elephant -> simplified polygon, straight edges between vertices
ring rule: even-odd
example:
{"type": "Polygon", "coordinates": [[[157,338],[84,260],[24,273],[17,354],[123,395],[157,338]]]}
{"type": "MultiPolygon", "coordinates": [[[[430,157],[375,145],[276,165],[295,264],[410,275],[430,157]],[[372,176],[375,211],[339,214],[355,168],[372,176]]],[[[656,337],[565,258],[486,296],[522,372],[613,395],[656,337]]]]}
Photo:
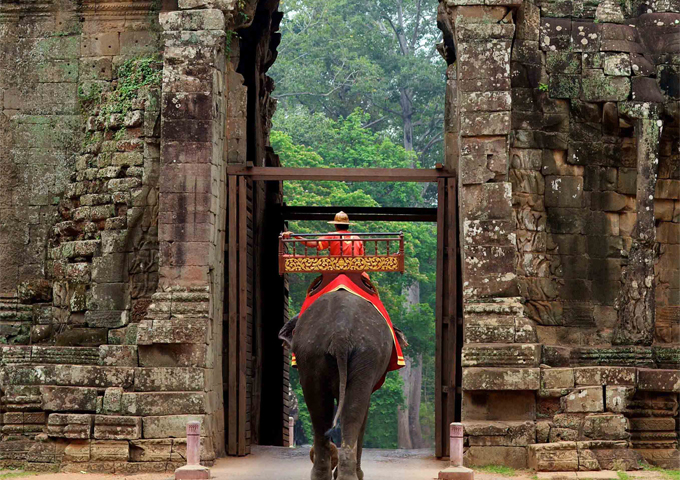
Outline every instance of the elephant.
{"type": "MultiPolygon", "coordinates": [[[[330,440],[330,432],[339,426],[341,430],[341,443],[338,453],[338,467],[335,473],[338,480],[362,480],[364,476],[361,467],[362,444],[367,421],[371,394],[385,375],[392,355],[394,340],[386,321],[374,306],[363,298],[342,289],[323,294],[299,317],[295,317],[280,330],[279,337],[295,353],[301,386],[310,415],[314,432],[312,480],[331,480],[333,473],[331,458],[333,446],[330,440]],[[337,400],[337,410],[334,417],[334,401],[337,400]]],[[[402,346],[408,345],[402,331],[394,327],[395,335],[402,346]]]]}

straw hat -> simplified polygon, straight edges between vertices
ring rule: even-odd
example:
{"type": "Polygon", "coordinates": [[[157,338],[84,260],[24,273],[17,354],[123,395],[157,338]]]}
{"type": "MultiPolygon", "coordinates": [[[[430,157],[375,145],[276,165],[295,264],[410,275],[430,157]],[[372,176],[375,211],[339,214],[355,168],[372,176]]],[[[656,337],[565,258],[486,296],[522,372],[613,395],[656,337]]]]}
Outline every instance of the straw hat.
{"type": "Polygon", "coordinates": [[[348,216],[345,212],[341,211],[335,215],[335,217],[333,221],[326,222],[330,224],[352,225],[354,224],[350,222],[348,216]]]}

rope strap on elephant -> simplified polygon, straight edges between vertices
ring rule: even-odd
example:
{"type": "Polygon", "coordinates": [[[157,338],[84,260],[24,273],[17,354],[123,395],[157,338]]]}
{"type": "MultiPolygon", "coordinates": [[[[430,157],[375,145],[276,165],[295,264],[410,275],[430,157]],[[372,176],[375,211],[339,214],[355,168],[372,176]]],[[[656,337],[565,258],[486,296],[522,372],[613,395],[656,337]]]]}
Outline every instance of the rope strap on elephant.
{"type": "MultiPolygon", "coordinates": [[[[342,289],[360,297],[372,304],[385,320],[391,332],[394,343],[391,359],[386,373],[390,371],[397,370],[405,366],[405,362],[401,348],[395,334],[393,326],[388,313],[378,295],[376,294],[370,294],[363,289],[357,286],[347,275],[340,274],[319,291],[307,296],[299,312],[300,316],[319,298],[325,294],[342,289]]],[[[292,366],[296,366],[296,358],[293,352],[291,362],[292,366]]],[[[381,381],[375,386],[375,390],[379,389],[382,385],[384,381],[384,376],[381,381]]]]}

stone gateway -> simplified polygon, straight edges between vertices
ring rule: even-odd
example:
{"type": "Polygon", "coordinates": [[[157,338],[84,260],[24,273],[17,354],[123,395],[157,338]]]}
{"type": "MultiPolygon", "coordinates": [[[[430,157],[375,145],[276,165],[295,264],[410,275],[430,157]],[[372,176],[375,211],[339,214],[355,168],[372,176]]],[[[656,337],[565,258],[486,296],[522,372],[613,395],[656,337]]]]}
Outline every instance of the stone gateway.
{"type": "MultiPolygon", "coordinates": [[[[268,139],[275,102],[267,71],[276,59],[281,17],[277,0],[54,1],[0,2],[0,466],[44,470],[132,473],[174,470],[186,463],[186,422],[200,421],[201,463],[209,466],[218,455],[248,455],[251,444],[288,445],[288,355],[276,335],[287,319],[287,283],[277,272],[277,236],[283,229],[281,183],[228,174],[235,167],[280,167],[268,139]]],[[[453,347],[437,376],[448,403],[438,409],[438,455],[447,455],[448,422],[460,419],[465,427],[465,466],[500,464],[543,471],[634,469],[642,462],[680,469],[678,406],[680,389],[680,2],[676,0],[440,0],[437,22],[444,35],[438,49],[447,63],[444,171],[452,173],[444,190],[460,199],[445,233],[460,232],[460,265],[459,298],[441,314],[447,329],[462,325],[462,346],[453,347]]],[[[444,265],[455,265],[455,244],[441,250],[444,265]]]]}

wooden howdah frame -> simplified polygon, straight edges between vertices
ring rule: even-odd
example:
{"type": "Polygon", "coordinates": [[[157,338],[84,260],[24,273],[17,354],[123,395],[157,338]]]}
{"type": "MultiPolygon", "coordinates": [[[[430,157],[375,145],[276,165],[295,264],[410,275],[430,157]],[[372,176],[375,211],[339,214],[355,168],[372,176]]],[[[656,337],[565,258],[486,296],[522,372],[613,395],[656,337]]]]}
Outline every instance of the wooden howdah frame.
{"type": "MultiPolygon", "coordinates": [[[[305,259],[302,266],[287,265],[285,260],[297,257],[285,247],[300,243],[301,239],[277,238],[286,220],[330,220],[338,210],[344,210],[353,220],[437,222],[437,249],[435,395],[435,455],[440,458],[449,454],[449,423],[461,420],[461,396],[462,304],[457,187],[456,173],[445,169],[385,169],[297,168],[229,166],[227,170],[228,182],[228,217],[226,259],[227,263],[225,300],[229,302],[224,315],[227,320],[225,371],[225,397],[228,408],[227,449],[230,455],[248,454],[259,420],[257,398],[265,398],[262,393],[253,391],[253,379],[264,366],[257,364],[256,348],[259,331],[267,323],[278,329],[287,318],[287,273],[309,271],[332,273],[343,270],[355,276],[360,271],[404,271],[403,235],[390,233],[358,234],[365,243],[364,262],[352,263],[343,255],[334,257],[311,248],[297,259],[305,259]],[[438,208],[320,207],[296,207],[283,205],[280,193],[274,202],[268,196],[261,207],[253,200],[264,185],[279,186],[273,190],[281,191],[281,182],[290,180],[313,181],[392,182],[428,182],[438,184],[438,208]],[[388,256],[385,248],[382,257],[371,242],[388,238],[400,247],[388,256]],[[281,293],[272,298],[272,284],[281,293]],[[264,217],[259,218],[259,210],[265,211],[264,217]],[[381,265],[378,258],[389,259],[381,265]],[[322,268],[315,262],[325,262],[322,268]],[[370,257],[372,264],[365,264],[370,257]]],[[[280,428],[287,429],[287,400],[285,399],[280,428]]],[[[288,361],[285,353],[283,381],[288,380],[288,361]]]]}
{"type": "Polygon", "coordinates": [[[321,253],[316,247],[307,247],[306,242],[317,241],[329,234],[298,234],[289,238],[279,237],[279,273],[282,275],[286,273],[320,273],[324,274],[350,272],[404,272],[404,238],[402,232],[392,233],[357,233],[343,234],[333,232],[331,236],[339,239],[322,240],[330,244],[343,242],[354,246],[355,242],[363,242],[364,250],[363,255],[344,255],[342,247],[340,255],[331,255],[329,247],[327,253],[321,253]]]}

